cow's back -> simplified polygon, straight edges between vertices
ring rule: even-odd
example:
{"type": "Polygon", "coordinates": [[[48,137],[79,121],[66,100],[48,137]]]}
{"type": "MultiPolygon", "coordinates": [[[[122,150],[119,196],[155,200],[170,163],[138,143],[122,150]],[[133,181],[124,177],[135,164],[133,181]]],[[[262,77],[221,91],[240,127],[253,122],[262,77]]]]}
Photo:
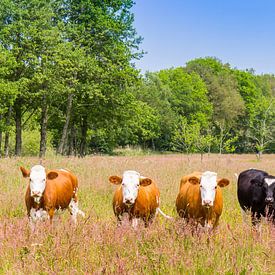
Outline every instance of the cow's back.
{"type": "Polygon", "coordinates": [[[181,180],[179,193],[176,200],[176,208],[178,213],[180,217],[198,219],[196,220],[200,221],[203,225],[205,220],[211,220],[215,226],[222,212],[223,206],[223,200],[221,187],[217,186],[214,203],[213,202],[213,207],[209,208],[208,209],[202,206],[201,196],[200,189],[200,184],[193,184],[188,181],[192,176],[201,177],[201,172],[195,172],[191,174],[183,177],[181,180]]]}
{"type": "Polygon", "coordinates": [[[113,198],[113,209],[114,213],[116,216],[121,215],[125,210],[125,206],[124,208],[123,202],[122,189],[121,184],[115,191],[113,198]]]}
{"type": "Polygon", "coordinates": [[[64,209],[67,208],[71,201],[75,196],[77,191],[78,186],[78,182],[76,176],[69,171],[59,170],[52,170],[48,172],[52,172],[51,171],[58,173],[58,177],[54,179],[47,179],[47,181],[45,190],[44,195],[44,202],[46,206],[47,204],[47,208],[51,207],[64,209]]]}
{"type": "Polygon", "coordinates": [[[201,173],[197,172],[185,176],[181,179],[179,192],[176,201],[176,206],[178,214],[182,217],[187,217],[188,214],[195,215],[198,211],[199,205],[200,200],[201,202],[200,195],[199,184],[195,185],[190,183],[189,180],[192,176],[195,176],[199,178],[201,177],[201,173]]]}
{"type": "Polygon", "coordinates": [[[160,193],[158,188],[154,182],[153,182],[149,185],[144,187],[140,186],[137,198],[135,204],[134,208],[135,207],[134,211],[138,211],[141,215],[145,217],[149,214],[154,214],[156,210],[157,207],[159,207],[159,203],[160,193]]]}
{"type": "Polygon", "coordinates": [[[242,172],[240,174],[238,178],[237,189],[237,195],[240,206],[245,210],[251,208],[253,203],[252,200],[252,190],[251,181],[252,179],[256,179],[260,181],[262,181],[264,177],[268,175],[266,172],[260,170],[254,169],[250,169],[242,172]]]}
{"type": "Polygon", "coordinates": [[[176,205],[177,211],[180,217],[195,217],[199,215],[200,209],[201,200],[200,196],[200,192],[199,188],[200,188],[199,184],[194,185],[188,181],[185,182],[185,183],[181,185],[180,191],[177,197],[176,201],[176,205]]]}
{"type": "MultiPolygon", "coordinates": [[[[154,182],[153,182],[149,185],[144,187],[142,186],[139,187],[138,195],[133,206],[130,211],[133,216],[143,217],[147,217],[147,216],[155,213],[156,209],[159,205],[159,201],[160,193],[158,188],[154,182]]],[[[123,200],[122,189],[120,185],[116,190],[114,194],[113,201],[113,209],[116,216],[120,215],[127,211],[128,211],[128,209],[124,203],[123,205],[123,200]]]]}

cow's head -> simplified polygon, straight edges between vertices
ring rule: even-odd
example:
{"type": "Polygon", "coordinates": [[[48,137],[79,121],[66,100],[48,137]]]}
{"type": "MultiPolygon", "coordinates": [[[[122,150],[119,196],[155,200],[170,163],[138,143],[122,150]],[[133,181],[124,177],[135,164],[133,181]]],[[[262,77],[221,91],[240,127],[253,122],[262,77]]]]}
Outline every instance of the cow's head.
{"type": "Polygon", "coordinates": [[[251,182],[253,186],[253,200],[256,200],[259,196],[259,201],[264,195],[265,199],[265,203],[270,205],[274,204],[275,198],[275,177],[273,176],[267,176],[262,179],[263,180],[256,179],[252,179],[251,182]]]}
{"type": "Polygon", "coordinates": [[[57,177],[58,175],[56,172],[52,171],[46,174],[45,168],[40,165],[36,165],[32,167],[30,171],[22,167],[20,167],[23,177],[29,177],[30,179],[30,193],[31,197],[33,197],[36,203],[39,203],[45,189],[46,185],[46,180],[49,179],[53,179],[57,177]]]}
{"type": "Polygon", "coordinates": [[[200,190],[201,196],[202,206],[206,207],[210,207],[213,206],[215,200],[217,184],[221,187],[225,187],[229,184],[229,180],[224,178],[219,180],[217,180],[217,173],[208,171],[207,171],[202,174],[201,179],[197,178],[199,177],[194,176],[189,179],[189,182],[193,184],[200,184],[200,190]]]}
{"type": "Polygon", "coordinates": [[[113,184],[119,185],[121,184],[123,200],[123,204],[124,203],[128,205],[133,205],[138,195],[139,186],[146,186],[151,184],[151,179],[143,177],[141,177],[139,173],[135,171],[125,171],[122,178],[118,176],[113,176],[109,177],[109,181],[113,184]]]}

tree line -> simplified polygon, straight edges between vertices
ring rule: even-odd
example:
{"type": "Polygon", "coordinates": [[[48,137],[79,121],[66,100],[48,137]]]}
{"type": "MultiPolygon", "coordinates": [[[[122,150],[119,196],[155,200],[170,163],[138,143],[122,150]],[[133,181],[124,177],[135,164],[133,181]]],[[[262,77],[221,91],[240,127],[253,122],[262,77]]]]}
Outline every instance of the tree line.
{"type": "Polygon", "coordinates": [[[47,149],[59,154],[84,156],[93,152],[110,153],[117,147],[136,146],[159,151],[173,151],[191,153],[217,152],[222,153],[275,152],[274,127],[275,103],[274,105],[275,79],[274,75],[256,75],[253,70],[242,71],[223,63],[216,58],[209,57],[192,60],[182,67],[166,69],[141,75],[134,63],[136,59],[142,58],[144,52],[139,48],[142,40],[133,27],[134,17],[131,10],[134,3],[130,0],[89,1],[85,0],[2,0],[0,8],[0,150],[2,156],[38,155],[43,158],[47,149]]]}

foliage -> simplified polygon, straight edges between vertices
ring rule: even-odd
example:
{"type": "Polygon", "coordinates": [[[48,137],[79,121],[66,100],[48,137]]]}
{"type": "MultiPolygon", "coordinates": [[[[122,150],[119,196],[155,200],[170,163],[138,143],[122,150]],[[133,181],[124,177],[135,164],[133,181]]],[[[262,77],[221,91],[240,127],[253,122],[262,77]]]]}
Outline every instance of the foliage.
{"type": "MultiPolygon", "coordinates": [[[[223,153],[240,152],[274,152],[274,107],[275,75],[255,75],[253,70],[239,70],[213,57],[198,58],[190,61],[183,67],[164,69],[158,72],[147,72],[143,77],[135,67],[135,60],[141,58],[144,53],[139,47],[142,40],[133,26],[134,18],[131,9],[134,4],[132,0],[111,1],[41,0],[6,0],[1,3],[0,12],[0,151],[8,154],[8,145],[16,147],[9,152],[18,155],[25,154],[22,148],[26,148],[24,134],[31,127],[36,133],[40,132],[40,153],[42,157],[47,143],[60,154],[84,156],[91,153],[111,153],[117,147],[140,146],[145,150],[195,152],[216,152],[223,153]],[[46,144],[47,132],[51,137],[46,144]]],[[[36,150],[29,148],[30,153],[36,154],[36,150]]]]}

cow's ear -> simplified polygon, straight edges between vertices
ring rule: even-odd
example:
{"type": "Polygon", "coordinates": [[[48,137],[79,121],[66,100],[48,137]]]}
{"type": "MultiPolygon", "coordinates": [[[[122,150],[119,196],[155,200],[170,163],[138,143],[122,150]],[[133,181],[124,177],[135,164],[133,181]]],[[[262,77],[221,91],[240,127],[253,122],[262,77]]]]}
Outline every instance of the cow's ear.
{"type": "Polygon", "coordinates": [[[47,174],[47,179],[52,180],[58,177],[58,173],[53,171],[52,171],[48,173],[47,174]]]}
{"type": "Polygon", "coordinates": [[[149,178],[140,178],[140,185],[143,186],[147,186],[151,184],[152,182],[153,181],[149,178]]]}
{"type": "Polygon", "coordinates": [[[118,185],[122,183],[122,178],[118,176],[110,176],[109,178],[109,182],[113,184],[118,185]]]}
{"type": "Polygon", "coordinates": [[[26,178],[30,176],[30,171],[25,169],[24,167],[20,166],[20,169],[24,178],[26,178]]]}
{"type": "Polygon", "coordinates": [[[229,185],[230,181],[228,179],[224,178],[220,179],[219,179],[217,184],[221,187],[225,187],[225,186],[229,185]]]}
{"type": "Polygon", "coordinates": [[[195,184],[199,184],[200,180],[198,177],[194,176],[193,176],[189,178],[189,182],[192,184],[197,185],[195,184]]]}
{"type": "Polygon", "coordinates": [[[263,184],[263,182],[257,179],[253,179],[249,182],[251,182],[251,184],[258,185],[258,186],[262,186],[263,184]]]}

